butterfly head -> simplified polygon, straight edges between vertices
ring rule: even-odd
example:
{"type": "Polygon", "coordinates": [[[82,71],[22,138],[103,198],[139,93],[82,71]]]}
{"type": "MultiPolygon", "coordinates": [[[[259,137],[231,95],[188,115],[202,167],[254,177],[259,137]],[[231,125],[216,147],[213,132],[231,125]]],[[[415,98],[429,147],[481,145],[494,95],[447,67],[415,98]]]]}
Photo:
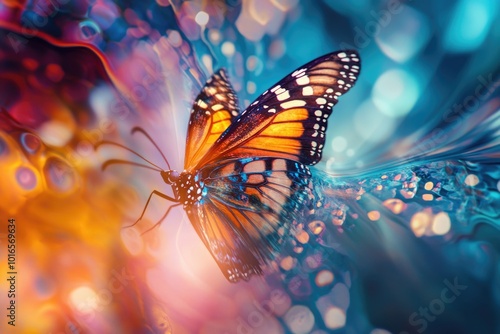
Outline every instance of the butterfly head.
{"type": "Polygon", "coordinates": [[[178,182],[180,178],[180,173],[174,170],[168,170],[160,172],[163,179],[166,184],[170,185],[174,184],[178,182]]]}

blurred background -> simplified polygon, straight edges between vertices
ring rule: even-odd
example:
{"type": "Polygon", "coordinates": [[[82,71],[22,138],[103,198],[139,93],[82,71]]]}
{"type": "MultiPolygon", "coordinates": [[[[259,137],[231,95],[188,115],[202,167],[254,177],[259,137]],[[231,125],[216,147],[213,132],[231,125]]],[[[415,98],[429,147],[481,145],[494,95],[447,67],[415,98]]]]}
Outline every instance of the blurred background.
{"type": "MultiPolygon", "coordinates": [[[[447,230],[423,235],[416,231],[404,236],[388,223],[398,244],[382,254],[366,252],[360,269],[346,264],[349,254],[330,258],[328,264],[314,271],[313,290],[293,295],[289,277],[253,278],[250,283],[228,284],[180,209],[173,211],[159,228],[141,235],[164,214],[167,202],[154,200],[143,221],[132,228],[122,228],[136,221],[151,190],[169,191],[157,173],[128,166],[115,166],[101,172],[101,164],[109,158],[132,159],[128,152],[115,147],[93,148],[102,139],[118,141],[163,166],[161,157],[146,139],[129,133],[133,126],[143,126],[164,151],[173,169],[182,169],[186,130],[191,103],[213,71],[225,66],[243,109],[274,83],[303,64],[326,53],[341,49],[358,49],[363,69],[355,87],[341,99],[330,119],[323,161],[317,168],[335,175],[364,175],[427,159],[470,158],[485,163],[498,164],[498,150],[493,139],[500,124],[491,120],[498,110],[499,4],[493,0],[423,1],[244,0],[198,1],[84,1],[56,0],[48,1],[1,1],[0,6],[0,107],[5,110],[0,123],[0,258],[7,258],[7,218],[17,219],[18,311],[15,329],[0,321],[1,333],[347,333],[498,332],[499,286],[497,214],[477,216],[465,207],[461,221],[469,232],[480,221],[487,221],[492,230],[481,231],[481,241],[452,243],[447,230]],[[393,261],[389,267],[383,258],[388,254],[413,254],[427,236],[442,254],[419,253],[426,269],[415,275],[422,263],[393,261]],[[449,285],[470,293],[453,307],[442,302],[442,290],[449,285]],[[432,315],[419,314],[419,306],[430,308],[432,315]],[[363,281],[364,275],[377,278],[377,283],[363,281]],[[426,285],[424,276],[436,273],[426,285]],[[429,295],[420,295],[414,291],[429,291],[429,295]],[[415,280],[397,281],[404,276],[415,280]]],[[[489,185],[474,195],[498,201],[500,173],[493,169],[485,178],[480,168],[466,187],[487,181],[489,185]]],[[[7,281],[0,279],[1,294],[8,290],[7,281]]],[[[7,272],[7,261],[0,261],[1,275],[7,272]]]]}

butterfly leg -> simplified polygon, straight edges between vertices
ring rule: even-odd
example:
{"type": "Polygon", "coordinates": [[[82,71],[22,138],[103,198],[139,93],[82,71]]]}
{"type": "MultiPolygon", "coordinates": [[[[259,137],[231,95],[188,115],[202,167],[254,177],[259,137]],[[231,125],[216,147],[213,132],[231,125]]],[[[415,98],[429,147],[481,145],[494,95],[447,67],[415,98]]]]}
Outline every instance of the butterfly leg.
{"type": "MultiPolygon", "coordinates": [[[[148,199],[140,216],[132,225],[128,226],[129,227],[135,226],[143,217],[146,211],[151,199],[152,199],[153,195],[156,195],[170,201],[175,202],[179,202],[173,197],[171,197],[156,190],[155,190],[151,192],[148,199]]],[[[179,205],[181,203],[174,205],[175,206],[179,205]]],[[[164,218],[163,216],[162,221],[164,218]]]]}
{"type": "Polygon", "coordinates": [[[158,222],[150,228],[145,231],[140,234],[143,235],[148,232],[152,230],[161,224],[163,220],[167,217],[171,209],[180,205],[182,204],[180,203],[176,203],[178,204],[170,205],[169,207],[165,213],[159,221],[158,219],[158,222]]]}

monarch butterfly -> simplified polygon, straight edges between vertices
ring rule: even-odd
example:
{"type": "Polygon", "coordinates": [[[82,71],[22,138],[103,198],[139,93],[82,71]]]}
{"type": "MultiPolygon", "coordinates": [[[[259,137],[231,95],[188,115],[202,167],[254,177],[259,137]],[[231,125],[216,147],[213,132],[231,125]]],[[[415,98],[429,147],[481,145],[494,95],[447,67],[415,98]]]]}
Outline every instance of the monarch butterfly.
{"type": "Polygon", "coordinates": [[[181,173],[171,169],[166,158],[151,137],[141,128],[135,127],[131,133],[139,132],[146,136],[160,152],[168,166],[166,171],[125,146],[104,140],[98,144],[113,144],[129,150],[153,166],[113,159],[104,163],[103,169],[112,164],[129,163],[159,171],[164,182],[172,188],[173,198],[156,190],[151,192],[141,215],[137,222],[141,220],[151,199],[155,195],[173,202],[157,225],[165,218],[173,207],[182,205],[196,231],[228,280],[234,283],[240,279],[248,280],[253,274],[262,274],[262,266],[273,258],[291,228],[291,223],[306,202],[311,189],[311,173],[308,167],[320,161],[324,144],[328,118],[339,96],[348,91],[356,81],[360,68],[359,54],[355,51],[341,51],[324,55],[300,67],[263,93],[243,112],[239,113],[237,98],[223,68],[213,74],[197,97],[192,108],[188,127],[184,169],[181,173]]]}

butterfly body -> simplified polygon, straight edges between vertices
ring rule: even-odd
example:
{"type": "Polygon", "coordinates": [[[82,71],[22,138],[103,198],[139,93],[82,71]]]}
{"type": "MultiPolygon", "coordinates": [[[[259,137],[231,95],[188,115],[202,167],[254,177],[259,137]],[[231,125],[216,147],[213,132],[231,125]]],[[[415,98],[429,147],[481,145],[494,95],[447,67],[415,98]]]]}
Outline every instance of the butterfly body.
{"type": "Polygon", "coordinates": [[[160,173],[165,183],[171,186],[174,197],[180,204],[182,204],[185,210],[197,202],[200,202],[207,193],[207,188],[205,188],[204,184],[200,177],[199,173],[186,171],[179,173],[175,170],[167,170],[160,173]]]}
{"type": "MultiPolygon", "coordinates": [[[[154,194],[176,203],[169,207],[164,218],[173,206],[182,205],[192,225],[214,258],[227,279],[234,282],[262,272],[262,266],[273,259],[289,236],[294,223],[299,220],[311,196],[311,173],[308,167],[320,161],[325,143],[327,120],[339,97],[354,85],[360,69],[359,57],[356,51],[343,51],[327,54],[304,65],[284,78],[262,94],[243,111],[239,113],[237,98],[223,69],[217,71],[207,82],[193,104],[187,133],[184,171],[180,173],[173,170],[159,170],[165,183],[172,187],[173,197],[153,190],[145,207],[154,194]]],[[[140,129],[154,144],[158,147],[144,131],[140,129]]]]}

